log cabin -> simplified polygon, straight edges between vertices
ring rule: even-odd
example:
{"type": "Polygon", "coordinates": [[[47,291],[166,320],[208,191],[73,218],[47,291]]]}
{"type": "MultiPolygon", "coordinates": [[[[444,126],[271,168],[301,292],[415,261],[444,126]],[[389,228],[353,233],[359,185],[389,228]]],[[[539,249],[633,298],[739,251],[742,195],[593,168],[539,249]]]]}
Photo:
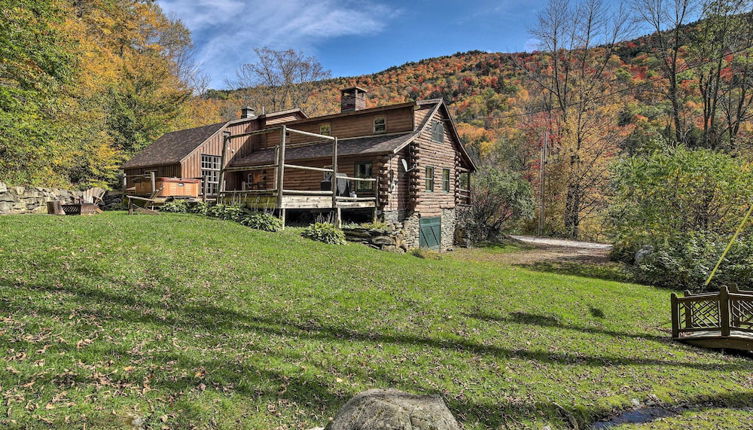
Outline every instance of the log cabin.
{"type": "Polygon", "coordinates": [[[273,210],[284,219],[287,211],[331,212],[338,223],[347,213],[369,211],[373,217],[401,231],[405,248],[423,247],[444,250],[454,246],[457,214],[470,204],[470,174],[477,169],[464,148],[449,110],[441,98],[366,108],[366,90],[357,86],[341,90],[340,113],[308,118],[300,109],[257,115],[249,108],[243,108],[240,119],[166,134],[125,163],[126,189],[132,190],[136,182],[151,174],[153,185],[156,177],[201,179],[201,198],[241,204],[254,209],[273,210]]]}

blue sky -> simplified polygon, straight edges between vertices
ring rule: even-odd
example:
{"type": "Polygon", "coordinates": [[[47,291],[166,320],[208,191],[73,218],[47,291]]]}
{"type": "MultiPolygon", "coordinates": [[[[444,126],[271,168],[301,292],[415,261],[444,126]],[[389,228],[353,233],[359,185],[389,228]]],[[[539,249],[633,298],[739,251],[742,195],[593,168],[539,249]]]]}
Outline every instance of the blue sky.
{"type": "Polygon", "coordinates": [[[538,11],[546,4],[546,0],[515,1],[507,0],[227,0],[157,0],[168,16],[180,18],[192,32],[197,49],[197,61],[210,79],[210,88],[226,88],[226,79],[234,77],[238,65],[256,60],[252,48],[266,46],[277,49],[294,48],[314,56],[335,76],[349,76],[372,73],[410,61],[471,50],[510,52],[531,50],[534,42],[528,30],[535,25],[538,11]]]}

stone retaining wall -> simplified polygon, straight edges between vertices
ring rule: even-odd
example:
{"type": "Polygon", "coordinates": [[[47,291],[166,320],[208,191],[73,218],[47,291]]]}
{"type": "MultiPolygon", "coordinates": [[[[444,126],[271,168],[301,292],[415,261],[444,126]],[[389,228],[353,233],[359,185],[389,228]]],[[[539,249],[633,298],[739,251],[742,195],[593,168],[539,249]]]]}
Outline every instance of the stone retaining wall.
{"type": "Polygon", "coordinates": [[[61,189],[37,187],[9,186],[0,181],[0,214],[16,214],[39,213],[46,213],[46,203],[49,201],[61,201],[67,203],[74,203],[74,201],[82,196],[82,191],[73,191],[61,189]]]}
{"type": "Polygon", "coordinates": [[[374,229],[359,227],[345,227],[343,230],[348,241],[360,243],[371,247],[377,249],[394,252],[405,252],[410,248],[405,245],[403,234],[399,230],[381,229],[374,229]]]}

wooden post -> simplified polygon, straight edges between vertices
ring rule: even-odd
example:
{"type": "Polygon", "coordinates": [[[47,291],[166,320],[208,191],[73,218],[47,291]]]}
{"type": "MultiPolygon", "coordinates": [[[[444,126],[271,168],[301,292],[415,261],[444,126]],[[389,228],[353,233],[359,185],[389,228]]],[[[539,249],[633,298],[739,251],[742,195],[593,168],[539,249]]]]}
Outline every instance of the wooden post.
{"type": "Polygon", "coordinates": [[[284,179],[284,172],[285,152],[287,128],[284,124],[281,128],[281,138],[278,150],[277,169],[277,206],[280,211],[280,215],[284,229],[285,218],[286,216],[283,197],[284,179]]]}
{"type": "Polygon", "coordinates": [[[729,292],[727,287],[723,286],[720,290],[719,296],[720,316],[720,320],[721,336],[723,337],[730,336],[730,329],[729,292]]]}
{"type": "Polygon", "coordinates": [[[151,189],[152,195],[155,195],[156,191],[156,173],[155,171],[151,171],[150,174],[151,185],[151,189]]]}
{"type": "Polygon", "coordinates": [[[331,183],[332,201],[332,205],[334,216],[335,217],[333,221],[335,226],[339,228],[340,224],[341,214],[340,209],[337,205],[337,191],[338,181],[337,177],[338,169],[338,140],[336,136],[333,141],[333,147],[332,170],[333,168],[331,183]]]}
{"type": "Polygon", "coordinates": [[[218,183],[216,202],[219,203],[221,194],[224,190],[225,186],[224,176],[225,172],[226,155],[228,143],[229,143],[231,134],[230,131],[223,131],[223,142],[222,151],[220,155],[220,169],[218,177],[219,182],[218,183]]]}
{"type": "Polygon", "coordinates": [[[671,293],[671,311],[672,337],[675,339],[679,338],[679,305],[677,301],[677,297],[675,293],[671,293]]]}

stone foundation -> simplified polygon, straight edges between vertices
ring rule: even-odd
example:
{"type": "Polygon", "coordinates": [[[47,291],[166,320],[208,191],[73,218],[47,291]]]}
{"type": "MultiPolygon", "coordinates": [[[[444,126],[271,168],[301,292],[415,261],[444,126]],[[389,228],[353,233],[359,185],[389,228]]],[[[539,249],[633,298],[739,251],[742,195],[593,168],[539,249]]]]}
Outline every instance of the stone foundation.
{"type": "MultiPolygon", "coordinates": [[[[384,220],[388,225],[401,233],[403,242],[405,249],[419,248],[420,244],[419,236],[420,228],[420,215],[415,213],[407,213],[403,211],[387,211],[382,214],[384,220]]],[[[456,209],[442,209],[441,218],[441,238],[440,251],[450,250],[455,246],[456,216],[456,209]]]]}
{"type": "Polygon", "coordinates": [[[456,220],[456,208],[450,209],[442,209],[441,222],[441,237],[440,250],[451,250],[455,244],[456,220]]]}
{"type": "Polygon", "coordinates": [[[74,201],[82,196],[82,192],[51,188],[15,186],[7,186],[0,181],[0,214],[16,214],[39,213],[46,213],[47,209],[45,204],[49,201],[61,201],[65,203],[74,203],[74,201]]]}

